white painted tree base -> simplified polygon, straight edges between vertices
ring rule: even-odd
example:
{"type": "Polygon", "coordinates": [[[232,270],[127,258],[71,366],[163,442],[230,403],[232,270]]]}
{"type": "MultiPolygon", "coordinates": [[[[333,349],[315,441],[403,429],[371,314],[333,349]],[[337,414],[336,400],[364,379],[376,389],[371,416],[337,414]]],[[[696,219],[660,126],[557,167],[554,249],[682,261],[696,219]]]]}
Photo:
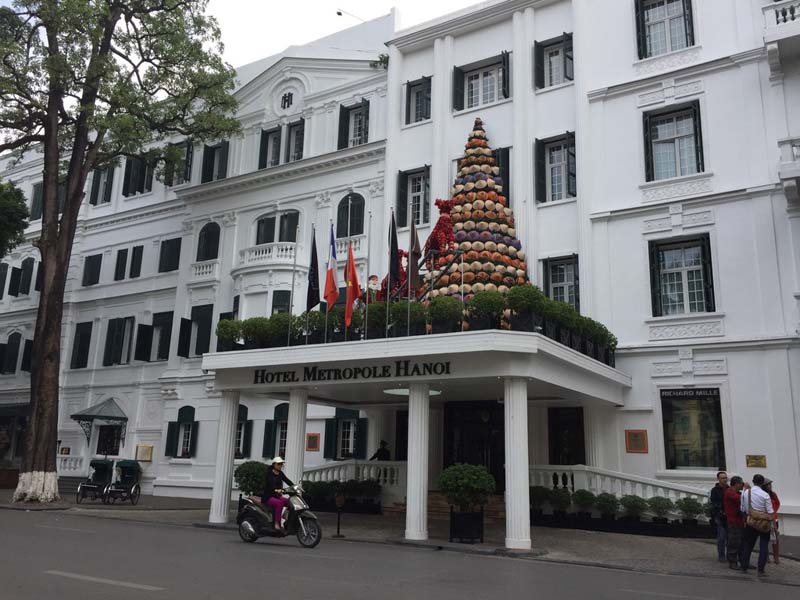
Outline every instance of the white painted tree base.
{"type": "Polygon", "coordinates": [[[56,501],[60,499],[58,492],[58,479],[57,472],[46,472],[39,471],[35,472],[20,473],[18,484],[13,497],[13,502],[33,502],[48,503],[56,501]]]}

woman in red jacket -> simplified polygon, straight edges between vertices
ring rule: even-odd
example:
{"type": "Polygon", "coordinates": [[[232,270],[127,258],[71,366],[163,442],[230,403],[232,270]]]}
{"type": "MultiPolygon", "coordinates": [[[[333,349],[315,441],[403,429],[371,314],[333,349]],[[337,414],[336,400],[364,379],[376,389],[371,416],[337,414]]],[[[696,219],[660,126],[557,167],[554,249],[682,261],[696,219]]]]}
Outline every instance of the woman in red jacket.
{"type": "Polygon", "coordinates": [[[780,505],[780,501],[776,493],[772,489],[772,480],[767,479],[762,489],[769,494],[772,504],[773,510],[775,514],[770,535],[770,539],[772,546],[774,564],[779,564],[779,541],[778,518],[778,512],[780,505]]]}

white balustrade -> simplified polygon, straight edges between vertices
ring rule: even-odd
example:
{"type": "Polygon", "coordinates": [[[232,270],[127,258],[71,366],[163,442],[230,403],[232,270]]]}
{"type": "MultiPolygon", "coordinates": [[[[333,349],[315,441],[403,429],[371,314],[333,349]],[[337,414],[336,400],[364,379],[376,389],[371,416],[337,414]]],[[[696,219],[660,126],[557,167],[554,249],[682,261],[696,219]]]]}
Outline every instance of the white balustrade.
{"type": "Polygon", "coordinates": [[[80,476],[84,475],[83,463],[84,461],[83,457],[79,456],[58,456],[57,469],[58,474],[69,477],[70,476],[80,476]]]}
{"type": "Polygon", "coordinates": [[[793,23],[800,23],[800,0],[784,0],[780,2],[773,2],[763,7],[763,11],[766,28],[774,28],[783,26],[793,23]]]}
{"type": "Polygon", "coordinates": [[[291,263],[294,259],[296,248],[295,242],[275,242],[273,243],[261,244],[240,251],[240,265],[244,266],[257,265],[265,265],[279,263],[291,263]]]}
{"type": "Polygon", "coordinates": [[[347,460],[345,461],[338,461],[304,469],[302,477],[303,481],[322,482],[357,480],[361,481],[368,480],[378,481],[382,487],[383,503],[402,500],[405,496],[406,480],[406,461],[367,461],[347,460]]]}
{"type": "Polygon", "coordinates": [[[352,243],[354,256],[358,257],[362,255],[366,252],[366,235],[362,235],[352,236],[348,238],[336,239],[337,260],[343,261],[347,259],[348,243],[352,243]]]}
{"type": "Polygon", "coordinates": [[[191,268],[192,278],[194,281],[214,279],[218,278],[219,261],[216,259],[192,263],[191,268]]]}

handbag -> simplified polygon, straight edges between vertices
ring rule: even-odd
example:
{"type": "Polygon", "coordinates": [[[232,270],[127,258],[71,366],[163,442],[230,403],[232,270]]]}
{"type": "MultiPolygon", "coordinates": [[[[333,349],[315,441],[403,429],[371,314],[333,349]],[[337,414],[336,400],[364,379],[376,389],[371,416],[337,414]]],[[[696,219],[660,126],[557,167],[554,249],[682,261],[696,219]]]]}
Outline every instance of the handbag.
{"type": "Polygon", "coordinates": [[[752,489],[748,491],[748,512],[746,520],[746,525],[761,533],[769,533],[772,528],[772,520],[769,514],[765,512],[752,509],[752,489]]]}

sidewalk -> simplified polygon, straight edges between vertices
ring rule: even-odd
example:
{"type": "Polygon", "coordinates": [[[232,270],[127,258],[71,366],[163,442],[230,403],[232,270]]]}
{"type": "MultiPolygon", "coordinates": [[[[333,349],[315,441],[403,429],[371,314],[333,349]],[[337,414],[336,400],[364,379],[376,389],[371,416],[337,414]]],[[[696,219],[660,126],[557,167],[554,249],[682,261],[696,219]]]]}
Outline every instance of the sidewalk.
{"type": "MultiPolygon", "coordinates": [[[[528,553],[512,554],[503,549],[504,527],[503,522],[487,522],[485,544],[448,544],[448,520],[430,518],[429,523],[429,540],[425,542],[407,542],[403,539],[405,523],[403,517],[391,516],[343,514],[341,520],[342,542],[392,543],[425,547],[431,549],[498,555],[513,555],[525,559],[578,564],[644,572],[753,580],[756,574],[745,575],[717,562],[713,545],[707,541],[639,536],[578,530],[535,527],[531,529],[532,551],[528,553]]],[[[186,527],[196,526],[208,527],[209,500],[142,496],[139,504],[134,507],[129,502],[110,505],[89,501],[76,505],[73,499],[67,499],[57,507],[74,515],[186,527]]],[[[767,568],[769,582],[800,586],[800,538],[784,536],[781,540],[782,561],[780,565],[769,564],[767,568]]],[[[336,531],[336,515],[331,513],[317,513],[324,532],[324,541],[332,543],[339,541],[331,537],[336,531]]],[[[0,508],[29,509],[24,505],[9,505],[12,492],[0,489],[0,508]]],[[[231,502],[231,523],[215,527],[234,537],[236,502],[231,502]]]]}

